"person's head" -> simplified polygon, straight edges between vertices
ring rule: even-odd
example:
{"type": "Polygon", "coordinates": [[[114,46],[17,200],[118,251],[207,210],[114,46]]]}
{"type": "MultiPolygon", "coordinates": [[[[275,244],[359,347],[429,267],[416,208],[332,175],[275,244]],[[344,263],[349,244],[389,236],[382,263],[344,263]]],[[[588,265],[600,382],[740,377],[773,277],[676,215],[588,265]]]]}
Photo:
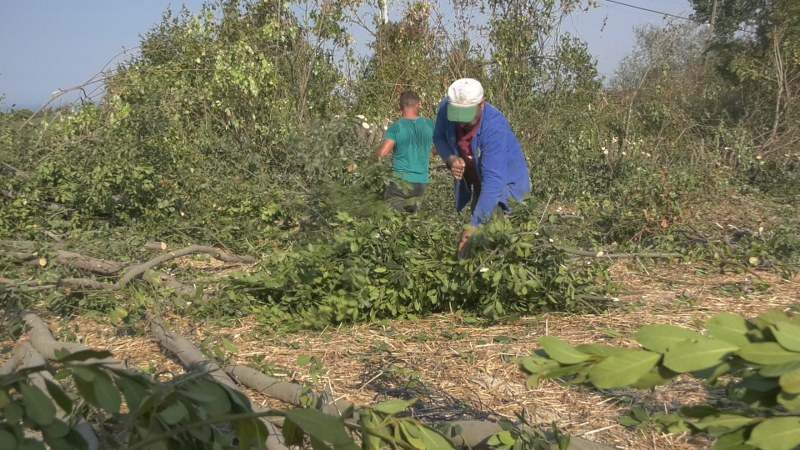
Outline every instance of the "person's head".
{"type": "Polygon", "coordinates": [[[484,99],[484,91],[480,82],[474,79],[468,78],[461,78],[452,83],[447,90],[447,117],[449,121],[454,122],[467,124],[476,122],[479,116],[484,99]]]}
{"type": "Polygon", "coordinates": [[[401,113],[409,113],[418,114],[421,105],[421,101],[419,96],[414,92],[409,90],[402,92],[399,98],[399,105],[401,113]]]}

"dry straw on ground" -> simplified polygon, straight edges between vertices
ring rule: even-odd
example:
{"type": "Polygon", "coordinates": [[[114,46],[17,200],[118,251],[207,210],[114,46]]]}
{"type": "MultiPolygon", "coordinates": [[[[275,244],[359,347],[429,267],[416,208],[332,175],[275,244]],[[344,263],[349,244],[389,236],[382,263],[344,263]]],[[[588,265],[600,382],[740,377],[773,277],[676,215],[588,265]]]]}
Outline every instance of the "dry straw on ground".
{"type": "MultiPolygon", "coordinates": [[[[702,274],[690,265],[648,268],[620,263],[613,267],[614,278],[622,287],[622,294],[610,311],[597,315],[544,314],[490,327],[473,326],[456,314],[441,315],[420,319],[332,328],[321,331],[271,335],[257,328],[254,320],[243,319],[231,326],[189,323],[185,318],[171,317],[171,326],[196,342],[216,342],[224,336],[238,347],[231,359],[306,383],[357,403],[367,404],[386,397],[415,397],[421,399],[414,413],[422,418],[509,417],[524,412],[534,423],[555,424],[572,434],[630,449],[707,449],[709,441],[700,437],[666,435],[649,428],[634,430],[618,425],[618,416],[635,403],[657,412],[704,400],[706,392],[698,382],[687,378],[648,392],[625,391],[607,392],[549,382],[532,389],[525,386],[525,379],[512,360],[531,352],[542,335],[557,335],[572,343],[602,342],[625,345],[630,334],[643,324],[664,323],[699,328],[707,318],[718,312],[729,311],[752,316],[771,308],[785,308],[800,301],[800,279],[783,280],[773,273],[702,274]],[[319,364],[299,364],[298,356],[315,357],[319,364]]],[[[148,336],[121,336],[112,325],[80,316],[65,323],[53,319],[54,328],[74,333],[88,346],[107,349],[143,369],[164,377],[182,372],[180,367],[165,356],[148,336]]],[[[270,402],[256,393],[250,393],[258,406],[270,402]]]]}

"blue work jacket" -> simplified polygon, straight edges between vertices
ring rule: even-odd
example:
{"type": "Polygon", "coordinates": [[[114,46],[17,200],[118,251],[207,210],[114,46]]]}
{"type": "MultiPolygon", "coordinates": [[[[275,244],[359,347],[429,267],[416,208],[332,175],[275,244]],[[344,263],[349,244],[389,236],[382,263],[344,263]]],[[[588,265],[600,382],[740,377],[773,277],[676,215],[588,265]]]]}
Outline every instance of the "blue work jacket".
{"type": "MultiPolygon", "coordinates": [[[[472,214],[471,225],[479,226],[489,221],[494,211],[499,205],[508,210],[510,198],[520,202],[531,190],[531,183],[526,160],[519,142],[513,132],[509,123],[502,113],[489,103],[485,103],[479,131],[471,143],[472,152],[477,161],[478,174],[481,184],[480,194],[472,214]]],[[[439,155],[446,163],[451,155],[460,156],[457,143],[456,124],[447,120],[447,100],[445,99],[438,108],[433,140],[439,155]]],[[[471,202],[472,192],[466,181],[462,179],[455,182],[456,211],[460,211],[471,202]]]]}

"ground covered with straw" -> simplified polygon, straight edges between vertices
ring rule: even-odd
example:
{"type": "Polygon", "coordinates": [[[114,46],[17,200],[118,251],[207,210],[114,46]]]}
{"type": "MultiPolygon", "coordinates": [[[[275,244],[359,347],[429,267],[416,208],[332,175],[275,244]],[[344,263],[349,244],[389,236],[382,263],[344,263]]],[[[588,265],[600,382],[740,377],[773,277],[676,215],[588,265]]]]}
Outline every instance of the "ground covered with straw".
{"type": "MultiPolygon", "coordinates": [[[[688,265],[670,265],[647,267],[632,263],[617,263],[612,269],[614,279],[620,286],[619,298],[604,313],[583,315],[545,314],[487,326],[459,314],[445,314],[411,320],[402,320],[292,333],[272,333],[255,325],[256,320],[240,319],[233,323],[193,323],[184,317],[168,317],[168,324],[207,349],[223,337],[228,341],[226,357],[288,379],[299,381],[360,404],[368,404],[387,397],[418,398],[413,414],[428,420],[471,418],[515,418],[520,413],[533,423],[554,424],[570,434],[628,449],[661,448],[689,449],[709,447],[708,439],[664,434],[653,425],[627,429],[617,421],[634,404],[653,411],[672,411],[678,407],[700,402],[709,394],[697,381],[685,378],[647,392],[625,390],[605,392],[548,381],[536,387],[527,387],[524,375],[518,370],[514,359],[536,349],[539,336],[557,335],[574,344],[589,343],[629,344],[629,336],[643,324],[670,324],[699,329],[712,314],[728,311],[751,317],[772,308],[787,309],[800,299],[800,277],[785,278],[770,272],[728,272],[688,265]]],[[[179,365],[167,358],[148,334],[128,333],[102,319],[85,315],[65,320],[50,316],[51,327],[60,335],[93,347],[106,348],[141,369],[165,378],[183,372],[179,365]]],[[[257,406],[279,406],[255,392],[249,393],[257,406]]]]}

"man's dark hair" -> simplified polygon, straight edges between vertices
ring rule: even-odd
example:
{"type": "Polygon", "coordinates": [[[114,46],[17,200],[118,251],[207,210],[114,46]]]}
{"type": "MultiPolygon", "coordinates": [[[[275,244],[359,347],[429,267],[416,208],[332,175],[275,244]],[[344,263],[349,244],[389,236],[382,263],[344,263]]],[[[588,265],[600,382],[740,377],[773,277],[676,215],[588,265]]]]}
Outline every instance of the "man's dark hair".
{"type": "Polygon", "coordinates": [[[399,105],[401,110],[405,108],[415,106],[420,103],[420,98],[415,92],[411,91],[405,91],[400,94],[399,100],[399,105]]]}

